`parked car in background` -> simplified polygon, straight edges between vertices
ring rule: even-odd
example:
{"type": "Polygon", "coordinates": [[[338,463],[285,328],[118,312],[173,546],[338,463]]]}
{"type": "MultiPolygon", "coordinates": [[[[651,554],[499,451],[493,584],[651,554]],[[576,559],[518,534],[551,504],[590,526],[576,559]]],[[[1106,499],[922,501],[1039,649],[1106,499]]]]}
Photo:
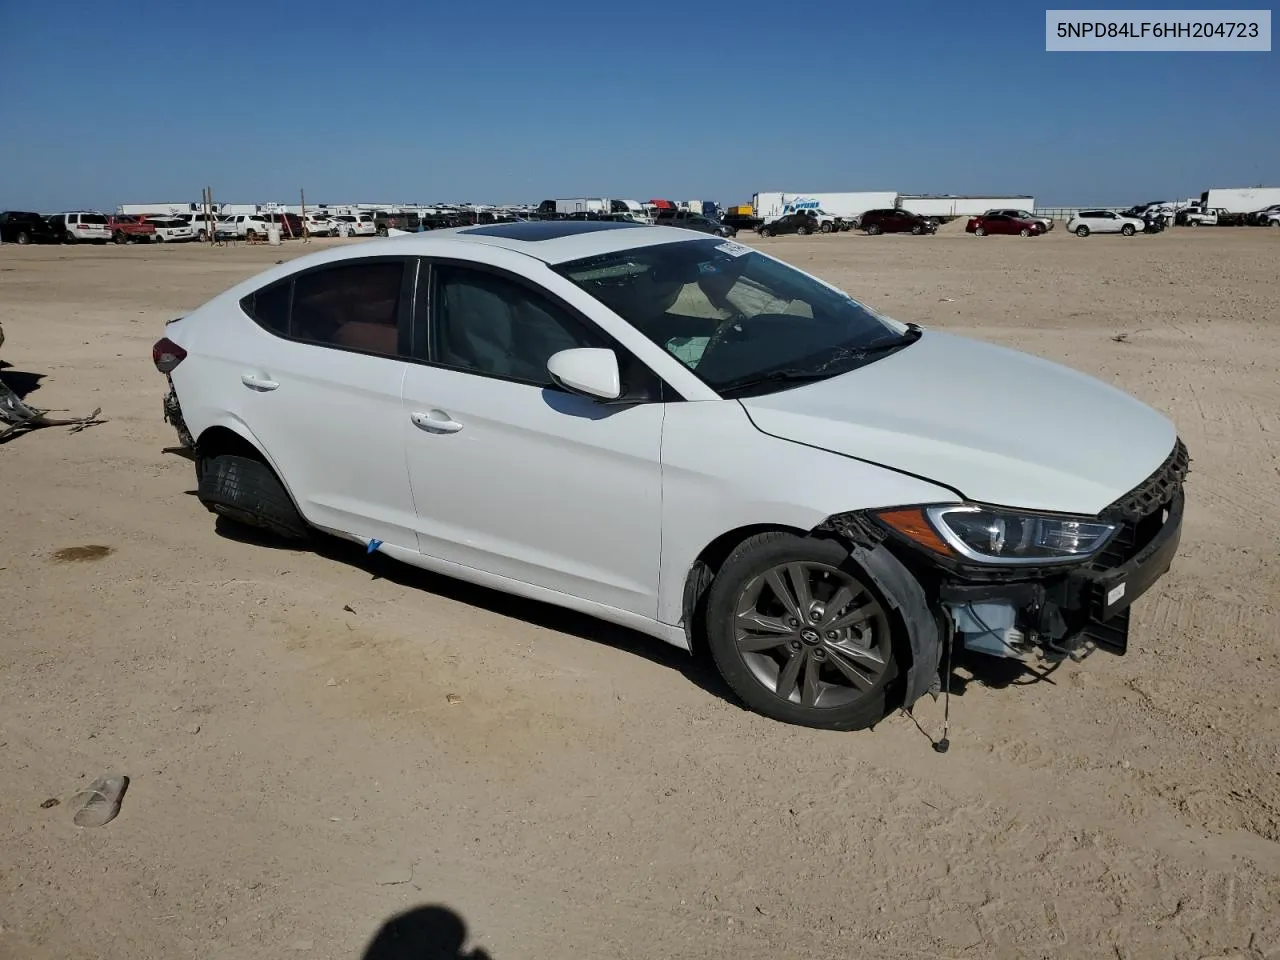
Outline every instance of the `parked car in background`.
{"type": "Polygon", "coordinates": [[[221,236],[228,236],[249,239],[256,239],[260,237],[266,237],[271,223],[266,214],[228,214],[221,218],[217,226],[217,234],[221,236]]]}
{"type": "Polygon", "coordinates": [[[182,220],[191,226],[194,237],[202,242],[206,240],[222,218],[217,214],[211,214],[208,218],[201,210],[193,213],[182,213],[174,215],[176,219],[182,220]]]}
{"type": "Polygon", "coordinates": [[[1146,225],[1145,221],[1136,217],[1128,217],[1113,211],[1103,210],[1089,210],[1078,212],[1069,219],[1066,225],[1067,230],[1081,237],[1086,237],[1093,233],[1120,233],[1126,236],[1132,236],[1136,233],[1143,231],[1146,225]]]}
{"type": "Polygon", "coordinates": [[[144,242],[150,242],[154,239],[155,229],[150,222],[138,216],[123,214],[118,215],[108,215],[108,224],[111,234],[111,239],[117,244],[144,242]]]}
{"type": "Polygon", "coordinates": [[[966,226],[966,232],[979,236],[994,235],[1019,235],[1023,237],[1041,236],[1046,230],[1042,221],[1035,219],[1023,219],[1004,213],[989,213],[968,219],[966,226]]]}
{"type": "Polygon", "coordinates": [[[1249,225],[1259,225],[1263,226],[1280,224],[1280,204],[1275,204],[1261,210],[1255,211],[1247,215],[1246,222],[1249,225]]]}
{"type": "Polygon", "coordinates": [[[88,211],[80,211],[57,214],[48,218],[52,228],[66,243],[93,242],[105,245],[112,237],[108,217],[103,213],[88,211]]]}
{"type": "Polygon", "coordinates": [[[1054,226],[1054,220],[1048,217],[1038,216],[1027,210],[1008,208],[1004,209],[994,209],[986,211],[982,216],[997,215],[1006,215],[1017,219],[1035,221],[1042,225],[1044,232],[1052,230],[1054,226]]]}
{"type": "Polygon", "coordinates": [[[333,215],[333,219],[338,229],[338,235],[343,237],[366,236],[374,236],[377,232],[375,216],[371,213],[333,215]]]}
{"type": "Polygon", "coordinates": [[[800,235],[809,235],[819,231],[819,223],[818,218],[808,211],[803,211],[785,215],[761,224],[758,231],[761,236],[768,237],[794,233],[800,235]]]}
{"type": "Polygon", "coordinates": [[[158,243],[171,242],[185,242],[197,240],[196,234],[189,222],[176,217],[164,217],[148,215],[144,219],[151,224],[154,230],[153,240],[158,243]]]}
{"type": "Polygon", "coordinates": [[[271,212],[263,214],[269,224],[273,223],[279,225],[282,239],[300,239],[303,235],[303,222],[299,214],[271,212]]]}
{"type": "MultiPolygon", "coordinates": [[[[954,642],[973,654],[1061,661],[1097,650],[1127,651],[1130,607],[1168,572],[1180,545],[1189,454],[1170,419],[1108,383],[1023,352],[891,319],[792,265],[736,243],[679,230],[600,221],[485,225],[444,235],[414,234],[313,254],[269,268],[167,324],[151,358],[165,385],[164,414],[193,456],[197,501],[220,519],[305,543],[332,534],[393,560],[627,626],[688,651],[705,647],[727,686],[750,708],[778,721],[834,730],[862,729],[936,691],[954,642]]],[[[1043,737],[1057,733],[1056,704],[1038,714],[1043,737]]]]}
{"type": "Polygon", "coordinates": [[[1227,211],[1220,208],[1201,209],[1189,210],[1184,217],[1184,225],[1193,227],[1209,225],[1219,225],[1222,217],[1227,211]]]}
{"type": "Polygon", "coordinates": [[[337,224],[328,214],[324,213],[309,212],[304,219],[304,226],[310,236],[319,237],[329,237],[337,235],[337,224]]]}
{"type": "Polygon", "coordinates": [[[762,218],[755,215],[753,207],[748,204],[731,206],[721,219],[721,222],[739,231],[743,230],[756,231],[763,222],[762,218]]]}
{"type": "Polygon", "coordinates": [[[936,232],[939,221],[906,210],[886,208],[869,210],[862,214],[858,222],[859,229],[871,235],[886,233],[909,233],[915,235],[931,234],[936,232]]]}
{"type": "Polygon", "coordinates": [[[672,226],[725,237],[734,237],[737,233],[737,229],[714,218],[698,213],[682,210],[661,210],[656,217],[655,224],[659,226],[672,226]]]}
{"type": "Polygon", "coordinates": [[[0,212],[0,242],[24,245],[34,243],[60,243],[62,239],[45,217],[36,212],[14,211],[0,212]]]}

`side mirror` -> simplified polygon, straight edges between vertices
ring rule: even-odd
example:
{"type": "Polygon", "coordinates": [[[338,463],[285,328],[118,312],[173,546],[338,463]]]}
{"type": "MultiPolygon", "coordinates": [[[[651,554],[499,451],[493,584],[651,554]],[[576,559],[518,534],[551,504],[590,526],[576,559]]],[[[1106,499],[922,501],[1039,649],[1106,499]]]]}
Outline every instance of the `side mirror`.
{"type": "Polygon", "coordinates": [[[575,348],[560,351],[550,357],[547,364],[548,371],[556,383],[573,392],[604,400],[616,400],[621,396],[622,388],[620,371],[616,355],[613,350],[605,348],[575,348]]]}

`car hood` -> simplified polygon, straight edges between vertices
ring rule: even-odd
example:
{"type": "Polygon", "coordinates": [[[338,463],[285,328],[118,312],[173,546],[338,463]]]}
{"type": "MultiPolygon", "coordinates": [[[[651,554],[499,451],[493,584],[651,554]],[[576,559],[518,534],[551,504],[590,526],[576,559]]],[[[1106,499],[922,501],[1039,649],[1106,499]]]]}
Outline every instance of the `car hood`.
{"type": "Polygon", "coordinates": [[[1097,513],[1150,476],[1171,452],[1177,438],[1174,426],[1166,417],[1125,393],[1087,375],[1028,354],[929,329],[918,341],[887,357],[837,377],[791,389],[740,400],[756,427],[766,434],[903,471],[949,487],[968,499],[996,505],[1081,514],[1097,513]]]}

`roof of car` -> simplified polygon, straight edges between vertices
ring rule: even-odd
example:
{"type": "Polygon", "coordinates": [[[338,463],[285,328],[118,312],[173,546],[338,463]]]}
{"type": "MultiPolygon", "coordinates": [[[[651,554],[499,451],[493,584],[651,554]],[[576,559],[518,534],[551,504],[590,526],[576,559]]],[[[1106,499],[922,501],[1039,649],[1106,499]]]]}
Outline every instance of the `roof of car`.
{"type": "Polygon", "coordinates": [[[610,221],[575,221],[566,220],[500,223],[444,229],[396,236],[380,242],[395,243],[409,249],[420,246],[423,255],[431,255],[438,241],[448,240],[494,246],[522,253],[550,264],[556,264],[607,253],[670,242],[708,239],[708,234],[679,228],[610,221]]]}

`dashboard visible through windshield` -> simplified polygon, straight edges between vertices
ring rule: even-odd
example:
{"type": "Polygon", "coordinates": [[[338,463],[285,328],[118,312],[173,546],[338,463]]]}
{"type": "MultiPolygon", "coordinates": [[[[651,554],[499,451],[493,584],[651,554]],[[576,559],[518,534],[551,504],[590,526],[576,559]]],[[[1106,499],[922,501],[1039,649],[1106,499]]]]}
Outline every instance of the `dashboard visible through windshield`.
{"type": "Polygon", "coordinates": [[[561,264],[554,269],[623,318],[681,362],[724,397],[838,375],[911,343],[918,335],[918,328],[903,329],[859,302],[781,262],[735,242],[712,238],[647,246],[561,264]]]}

